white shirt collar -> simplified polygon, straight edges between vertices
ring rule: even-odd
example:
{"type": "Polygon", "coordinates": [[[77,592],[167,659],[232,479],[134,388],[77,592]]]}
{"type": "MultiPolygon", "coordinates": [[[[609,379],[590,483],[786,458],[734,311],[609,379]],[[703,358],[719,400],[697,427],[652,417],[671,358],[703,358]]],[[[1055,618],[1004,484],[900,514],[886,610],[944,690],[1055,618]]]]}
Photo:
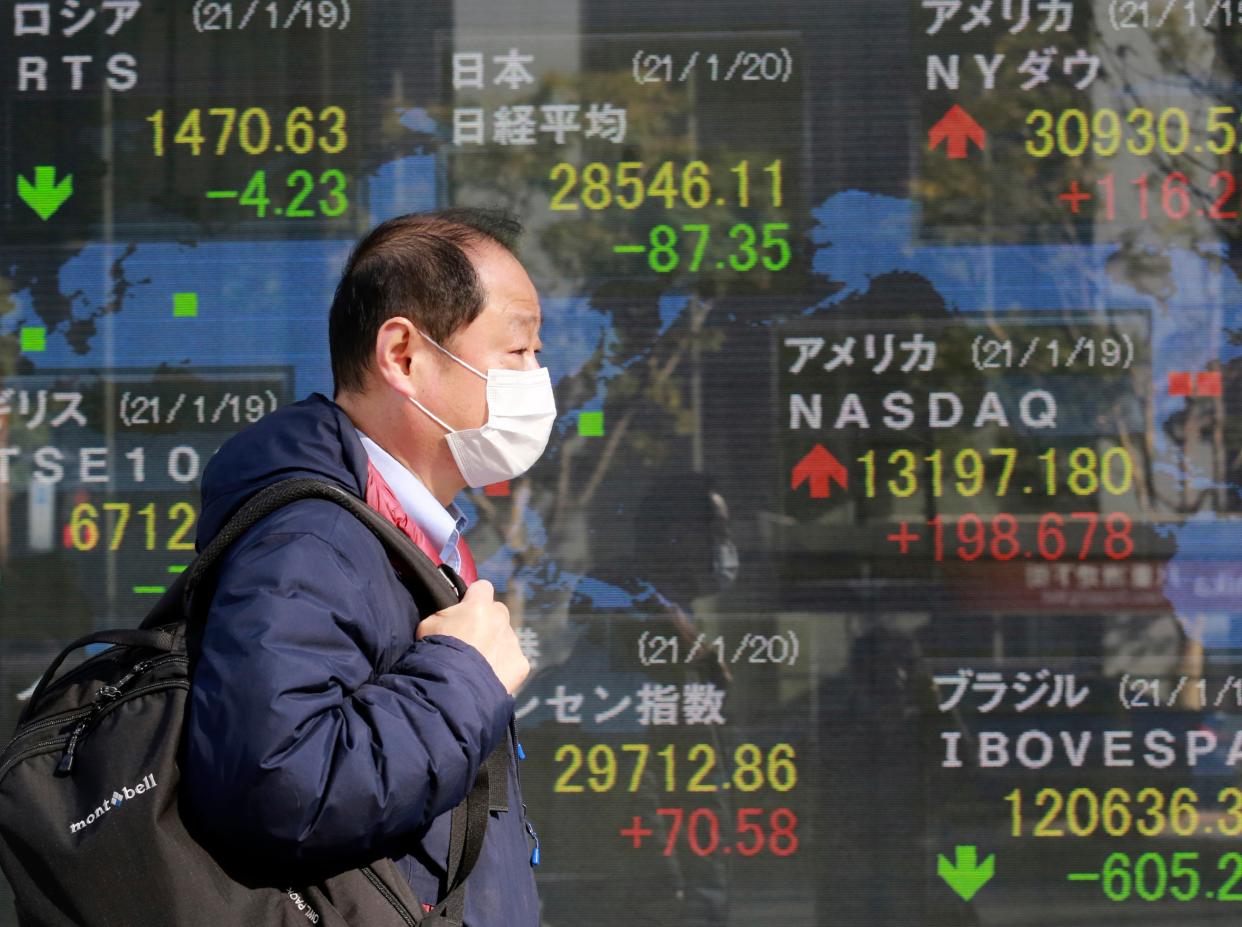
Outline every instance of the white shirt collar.
{"type": "Polygon", "coordinates": [[[371,461],[384,479],[408,517],[415,522],[441,554],[441,559],[456,569],[460,564],[457,543],[468,524],[468,519],[454,502],[447,508],[441,504],[417,476],[365,434],[358,429],[358,435],[371,461]]]}

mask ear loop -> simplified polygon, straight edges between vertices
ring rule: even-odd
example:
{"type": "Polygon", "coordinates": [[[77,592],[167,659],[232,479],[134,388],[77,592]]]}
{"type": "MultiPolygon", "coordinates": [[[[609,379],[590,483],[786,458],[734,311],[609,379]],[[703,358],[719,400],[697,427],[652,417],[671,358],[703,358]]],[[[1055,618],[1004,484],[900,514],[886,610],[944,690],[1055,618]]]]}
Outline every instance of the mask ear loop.
{"type": "MultiPolygon", "coordinates": [[[[446,349],[420,329],[416,329],[425,340],[447,356],[468,370],[486,381],[488,377],[469,364],[446,349]]],[[[433,413],[414,397],[409,396],[410,401],[449,434],[457,432],[440,418],[433,413]]]]}
{"type": "Polygon", "coordinates": [[[471,365],[455,355],[430,337],[420,329],[417,329],[422,337],[432,345],[447,356],[468,370],[486,381],[488,379],[487,375],[479,371],[471,365]]]}
{"type": "Polygon", "coordinates": [[[419,409],[441,427],[449,434],[455,433],[455,430],[428,409],[414,397],[410,395],[409,400],[419,409]]]}

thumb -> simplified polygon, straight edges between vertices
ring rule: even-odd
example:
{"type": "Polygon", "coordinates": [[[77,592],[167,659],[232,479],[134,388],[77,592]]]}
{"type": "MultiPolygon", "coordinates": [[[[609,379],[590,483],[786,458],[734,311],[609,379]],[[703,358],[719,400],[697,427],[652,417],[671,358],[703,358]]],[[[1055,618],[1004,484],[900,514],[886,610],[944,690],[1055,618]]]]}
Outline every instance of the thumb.
{"type": "Polygon", "coordinates": [[[461,602],[472,602],[476,601],[485,602],[493,601],[495,597],[494,587],[489,581],[480,579],[468,586],[466,592],[462,597],[461,602]]]}

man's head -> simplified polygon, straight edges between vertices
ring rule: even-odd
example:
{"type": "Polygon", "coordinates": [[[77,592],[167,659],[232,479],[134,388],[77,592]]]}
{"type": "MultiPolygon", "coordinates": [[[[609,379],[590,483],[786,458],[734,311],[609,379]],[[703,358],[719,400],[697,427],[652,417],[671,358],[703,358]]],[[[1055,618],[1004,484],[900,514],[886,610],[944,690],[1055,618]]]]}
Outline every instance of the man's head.
{"type": "Polygon", "coordinates": [[[449,356],[448,351],[482,374],[489,370],[537,371],[541,312],[535,288],[511,249],[521,226],[512,216],[494,210],[457,209],[398,217],[377,227],[354,248],[340,281],[330,313],[329,334],[336,398],[357,425],[413,471],[445,502],[465,484],[444,439],[446,430],[435,419],[454,431],[478,428],[488,419],[485,382],[449,356]]]}
{"type": "Polygon", "coordinates": [[[462,209],[399,216],[376,227],[354,247],[337,287],[329,318],[331,361],[336,393],[365,391],[374,368],[374,348],[381,325],[393,317],[404,317],[442,345],[483,311],[486,293],[471,254],[489,246],[511,253],[522,228],[514,216],[499,210],[462,209]]]}

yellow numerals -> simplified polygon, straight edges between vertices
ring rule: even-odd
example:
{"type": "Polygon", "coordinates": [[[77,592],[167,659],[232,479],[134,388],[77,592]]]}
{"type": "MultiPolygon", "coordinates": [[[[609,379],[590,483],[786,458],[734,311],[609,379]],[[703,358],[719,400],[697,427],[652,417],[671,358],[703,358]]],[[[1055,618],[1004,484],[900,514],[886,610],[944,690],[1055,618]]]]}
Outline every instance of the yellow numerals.
{"type": "Polygon", "coordinates": [[[1030,808],[1026,805],[1027,794],[1016,788],[1004,799],[1011,805],[1011,836],[1018,837],[1029,835],[1037,838],[1088,837],[1189,837],[1202,834],[1219,834],[1229,837],[1242,836],[1242,789],[1227,786],[1217,793],[1218,808],[1210,813],[1201,808],[1199,795],[1193,788],[1179,787],[1170,793],[1148,786],[1134,793],[1122,788],[1110,788],[1103,792],[1088,788],[1076,788],[1066,792],[1052,788],[1039,789],[1030,808]]]}
{"type": "Polygon", "coordinates": [[[1188,152],[1226,155],[1238,151],[1238,111],[1229,106],[1209,107],[1200,142],[1195,137],[1198,129],[1185,109],[1170,107],[1156,111],[1140,107],[1124,111],[1105,108],[1090,112],[1075,107],[1055,112],[1044,109],[1033,109],[1027,117],[1028,136],[1025,143],[1026,152],[1033,158],[1045,158],[1055,154],[1070,158],[1079,158],[1089,153],[1095,157],[1108,158],[1123,152],[1140,157],[1151,155],[1179,156],[1188,152]]]}
{"type": "Polygon", "coordinates": [[[734,750],[731,770],[723,768],[715,747],[707,743],[694,744],[686,750],[681,765],[676,746],[671,744],[654,751],[649,743],[625,743],[616,748],[607,744],[596,744],[585,747],[574,744],[561,745],[554,754],[555,763],[565,765],[554,785],[554,791],[560,793],[608,792],[618,788],[635,793],[641,788],[657,791],[715,792],[721,788],[750,793],[767,787],[777,792],[788,792],[797,785],[796,753],[792,745],[782,742],[766,750],[753,742],[741,744],[734,750]]]}
{"type": "Polygon", "coordinates": [[[194,551],[193,530],[197,517],[196,511],[192,503],[181,501],[169,506],[161,520],[157,503],[150,502],[140,506],[130,502],[80,503],[75,506],[65,530],[68,545],[78,551],[92,551],[102,546],[111,551],[119,550],[124,543],[137,543],[147,550],[157,549],[160,534],[164,536],[163,549],[171,551],[194,551]]]}
{"type": "Polygon", "coordinates": [[[1036,456],[1021,457],[1018,448],[965,448],[955,452],[937,450],[930,453],[901,448],[885,453],[872,450],[856,458],[863,468],[864,493],[868,499],[887,494],[897,498],[908,498],[923,490],[935,499],[951,493],[964,498],[972,498],[986,492],[1002,498],[1013,489],[1022,494],[1040,493],[1049,497],[1064,493],[1081,497],[1101,492],[1114,496],[1126,495],[1133,486],[1134,464],[1130,452],[1122,447],[1113,447],[1101,452],[1092,447],[1082,446],[1062,451],[1052,448],[1036,456]],[[1025,476],[1017,486],[1013,476],[1020,461],[1025,476]]]}
{"type": "Polygon", "coordinates": [[[316,151],[331,155],[344,151],[348,144],[346,111],[337,105],[325,106],[317,112],[306,106],[296,106],[282,117],[261,107],[238,108],[230,107],[191,108],[177,121],[162,109],[157,110],[145,119],[152,125],[152,151],[157,158],[168,154],[166,133],[176,123],[171,139],[174,146],[183,146],[194,158],[204,154],[224,156],[237,149],[250,156],[286,152],[301,156],[316,151]]]}
{"type": "Polygon", "coordinates": [[[590,162],[580,167],[567,162],[558,163],[551,169],[549,180],[555,188],[549,205],[552,211],[603,210],[613,208],[633,211],[649,201],[659,201],[667,209],[678,205],[692,209],[726,205],[747,208],[752,205],[752,194],[762,194],[765,204],[778,208],[783,204],[782,160],[778,159],[755,171],[748,160],[741,160],[713,178],[712,169],[705,161],[695,160],[682,165],[667,161],[653,165],[633,161],[616,163],[590,162]]]}

